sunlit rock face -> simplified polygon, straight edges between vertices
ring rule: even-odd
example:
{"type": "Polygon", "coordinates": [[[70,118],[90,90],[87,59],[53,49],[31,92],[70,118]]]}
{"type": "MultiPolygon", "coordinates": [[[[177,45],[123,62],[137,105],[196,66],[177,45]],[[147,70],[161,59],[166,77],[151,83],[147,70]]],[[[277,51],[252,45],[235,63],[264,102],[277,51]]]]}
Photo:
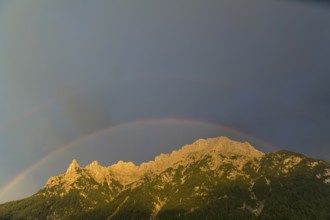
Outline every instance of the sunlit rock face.
{"type": "Polygon", "coordinates": [[[94,161],[85,168],[87,171],[95,181],[101,184],[105,182],[109,182],[110,181],[110,177],[109,172],[107,168],[100,165],[97,161],[94,161]]]}
{"type": "Polygon", "coordinates": [[[248,143],[237,142],[224,137],[217,138],[201,139],[168,154],[161,154],[151,161],[137,165],[131,162],[118,161],[118,163],[105,167],[95,161],[85,167],[81,167],[76,160],[72,161],[65,173],[50,178],[43,189],[31,197],[18,202],[3,204],[0,208],[0,219],[4,217],[16,218],[20,217],[34,219],[218,219],[330,219],[330,165],[326,162],[309,158],[299,154],[287,151],[281,151],[265,154],[257,150],[248,143]]]}
{"type": "Polygon", "coordinates": [[[182,165],[186,166],[195,161],[201,159],[206,156],[211,156],[213,162],[219,166],[222,159],[218,157],[220,155],[227,158],[234,157],[236,158],[234,163],[241,166],[251,159],[259,159],[265,154],[253,148],[249,143],[242,143],[230,140],[229,138],[223,137],[217,137],[219,138],[201,139],[189,145],[186,145],[179,150],[171,152],[170,154],[161,154],[152,161],[146,162],[138,166],[131,162],[117,161],[119,162],[108,167],[102,167],[96,160],[84,168],[80,167],[76,160],[73,160],[68,169],[65,175],[65,179],[70,183],[75,180],[81,175],[82,171],[85,172],[97,182],[101,184],[105,182],[109,183],[111,179],[114,179],[123,185],[127,185],[136,181],[137,181],[147,174],[158,174],[171,167],[174,168],[182,165]],[[234,156],[240,156],[239,160],[234,156]]]}

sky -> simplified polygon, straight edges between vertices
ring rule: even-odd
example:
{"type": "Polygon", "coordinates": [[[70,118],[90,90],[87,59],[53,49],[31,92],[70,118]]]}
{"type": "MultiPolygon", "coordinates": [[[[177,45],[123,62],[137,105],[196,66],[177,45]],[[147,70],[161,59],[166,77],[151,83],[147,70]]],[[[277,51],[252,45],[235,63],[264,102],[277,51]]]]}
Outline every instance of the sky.
{"type": "Polygon", "coordinates": [[[97,159],[104,167],[121,160],[137,163],[152,160],[157,154],[170,152],[198,139],[225,135],[235,140],[251,142],[256,148],[265,152],[287,149],[330,162],[330,64],[330,5],[321,1],[317,4],[310,1],[278,0],[186,0],[174,1],[94,0],[31,0],[27,1],[11,0],[0,0],[0,202],[22,198],[33,194],[44,185],[49,177],[64,172],[74,158],[83,166],[97,159]]]}

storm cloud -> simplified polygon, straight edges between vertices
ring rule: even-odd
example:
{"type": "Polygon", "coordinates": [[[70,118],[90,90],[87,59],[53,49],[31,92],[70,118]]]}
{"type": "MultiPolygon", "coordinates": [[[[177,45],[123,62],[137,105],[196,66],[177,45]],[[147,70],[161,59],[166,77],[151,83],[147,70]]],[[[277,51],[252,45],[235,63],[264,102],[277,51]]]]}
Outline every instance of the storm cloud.
{"type": "MultiPolygon", "coordinates": [[[[45,1],[41,0],[21,1],[12,0],[0,2],[0,100],[2,104],[0,112],[1,175],[0,186],[5,184],[27,166],[65,145],[99,130],[132,122],[171,118],[193,120],[222,125],[239,130],[270,143],[277,149],[288,149],[330,161],[329,135],[330,123],[330,64],[330,14],[329,7],[311,4],[306,1],[254,0],[215,1],[211,0],[155,1],[45,1]]],[[[168,124],[158,123],[165,129],[136,128],[125,134],[124,129],[117,137],[125,138],[125,144],[110,140],[93,142],[93,147],[108,146],[102,150],[84,154],[76,148],[58,160],[62,169],[73,156],[84,164],[94,160],[106,161],[105,154],[121,156],[123,160],[144,161],[161,152],[168,152],[166,145],[174,147],[194,139],[224,134],[219,130],[209,130],[205,133],[198,124],[186,124],[185,129],[193,129],[181,137],[170,132],[170,126],[183,128],[176,123],[168,124]],[[163,140],[159,146],[154,146],[154,153],[136,154],[138,150],[147,151],[144,146],[157,143],[143,135],[152,130],[154,138],[161,136],[154,131],[167,132],[168,144],[163,140]]],[[[117,159],[111,156],[110,164],[117,159]]]]}

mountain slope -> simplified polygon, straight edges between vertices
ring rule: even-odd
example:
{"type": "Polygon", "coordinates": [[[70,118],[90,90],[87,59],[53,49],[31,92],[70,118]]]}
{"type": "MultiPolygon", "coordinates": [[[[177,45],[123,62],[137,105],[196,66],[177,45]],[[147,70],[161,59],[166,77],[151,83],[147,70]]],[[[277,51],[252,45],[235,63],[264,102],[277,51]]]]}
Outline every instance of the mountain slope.
{"type": "Polygon", "coordinates": [[[0,219],[173,219],[330,219],[330,165],[326,162],[309,158],[299,154],[287,151],[281,151],[265,154],[255,149],[248,143],[240,143],[224,137],[202,139],[169,154],[161,154],[152,161],[137,166],[130,162],[126,163],[121,161],[114,165],[108,167],[104,167],[95,162],[83,168],[74,160],[70,165],[66,173],[49,179],[44,188],[34,195],[26,199],[7,203],[0,206],[0,219]]]}

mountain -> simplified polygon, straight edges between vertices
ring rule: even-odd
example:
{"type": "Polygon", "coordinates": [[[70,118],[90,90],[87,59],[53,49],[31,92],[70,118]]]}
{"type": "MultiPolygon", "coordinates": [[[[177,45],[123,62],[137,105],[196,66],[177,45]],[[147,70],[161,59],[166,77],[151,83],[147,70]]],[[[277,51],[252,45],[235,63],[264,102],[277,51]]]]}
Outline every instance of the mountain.
{"type": "Polygon", "coordinates": [[[31,197],[17,201],[10,202],[0,205],[0,219],[126,219],[255,219],[330,219],[330,163],[310,158],[297,153],[282,150],[265,154],[257,150],[248,143],[242,143],[231,140],[225,137],[201,139],[195,142],[169,154],[161,154],[151,161],[138,166],[131,162],[120,162],[105,168],[95,161],[85,167],[81,167],[74,159],[65,173],[49,179],[44,188],[31,197]]]}

